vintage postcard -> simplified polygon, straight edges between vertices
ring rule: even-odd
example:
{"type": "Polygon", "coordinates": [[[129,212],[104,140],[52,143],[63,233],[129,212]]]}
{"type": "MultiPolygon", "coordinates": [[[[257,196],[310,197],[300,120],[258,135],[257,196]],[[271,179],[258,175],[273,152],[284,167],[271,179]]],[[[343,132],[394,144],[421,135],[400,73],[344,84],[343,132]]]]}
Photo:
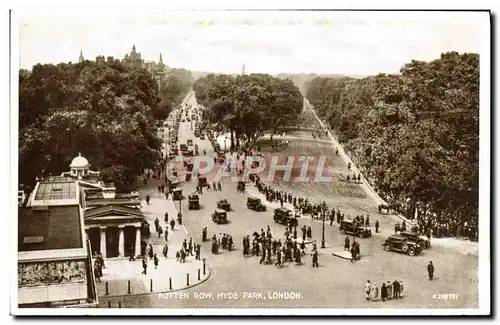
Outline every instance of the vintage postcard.
{"type": "Polygon", "coordinates": [[[490,12],[484,11],[318,11],[85,10],[11,11],[12,105],[12,193],[17,192],[17,216],[13,222],[15,257],[12,263],[12,315],[490,315],[490,12]]]}

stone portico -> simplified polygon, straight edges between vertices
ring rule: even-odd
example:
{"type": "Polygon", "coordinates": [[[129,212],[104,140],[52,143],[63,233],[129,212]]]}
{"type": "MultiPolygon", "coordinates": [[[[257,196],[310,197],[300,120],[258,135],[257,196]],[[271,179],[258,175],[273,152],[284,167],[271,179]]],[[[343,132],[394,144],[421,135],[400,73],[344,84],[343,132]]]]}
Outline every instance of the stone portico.
{"type": "Polygon", "coordinates": [[[93,249],[92,253],[99,252],[106,258],[137,256],[141,255],[141,236],[142,222],[144,217],[142,212],[137,208],[121,206],[106,205],[99,207],[85,210],[84,215],[86,233],[91,243],[93,249]]]}

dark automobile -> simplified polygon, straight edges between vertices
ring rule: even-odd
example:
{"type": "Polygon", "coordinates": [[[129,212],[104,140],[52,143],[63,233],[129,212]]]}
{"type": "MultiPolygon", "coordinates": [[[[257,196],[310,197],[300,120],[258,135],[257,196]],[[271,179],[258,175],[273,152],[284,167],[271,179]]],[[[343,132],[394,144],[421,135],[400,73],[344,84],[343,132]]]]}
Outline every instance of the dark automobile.
{"type": "Polygon", "coordinates": [[[217,208],[220,209],[227,211],[230,211],[231,209],[230,203],[225,199],[220,199],[222,200],[217,201],[217,208]]]}
{"type": "Polygon", "coordinates": [[[218,224],[228,224],[227,213],[225,210],[220,209],[216,209],[214,213],[212,213],[211,218],[212,216],[212,221],[218,224]]]}
{"type": "Polygon", "coordinates": [[[178,188],[177,188],[173,190],[172,193],[173,200],[183,200],[183,196],[182,189],[178,188]]]}
{"type": "Polygon", "coordinates": [[[415,241],[419,247],[423,250],[424,249],[429,249],[431,246],[430,240],[422,237],[418,233],[410,231],[403,231],[399,233],[401,234],[400,235],[410,239],[413,241],[415,241]]]}
{"type": "Polygon", "coordinates": [[[180,150],[183,151],[187,151],[188,150],[188,146],[185,144],[180,144],[180,150]]]}
{"type": "Polygon", "coordinates": [[[262,203],[260,198],[254,197],[248,197],[247,200],[247,208],[259,212],[266,211],[267,209],[265,205],[263,204],[262,203]]]}
{"type": "Polygon", "coordinates": [[[201,140],[205,140],[205,135],[203,134],[201,134],[200,137],[201,140]]]}
{"type": "Polygon", "coordinates": [[[340,232],[343,234],[350,234],[363,238],[367,237],[371,237],[372,234],[370,229],[365,228],[355,224],[352,220],[343,220],[340,225],[340,232]]]}
{"type": "Polygon", "coordinates": [[[286,208],[282,207],[274,210],[274,214],[273,218],[275,222],[280,224],[287,225],[291,224],[292,227],[297,226],[298,223],[296,218],[293,215],[292,211],[286,208]]]}
{"type": "Polygon", "coordinates": [[[246,185],[244,181],[238,181],[237,187],[237,191],[240,192],[245,192],[245,187],[246,185]]]}
{"type": "Polygon", "coordinates": [[[204,176],[199,176],[198,179],[198,185],[202,187],[204,187],[208,185],[207,178],[204,176]]]}
{"type": "Polygon", "coordinates": [[[188,199],[189,201],[189,210],[196,209],[196,210],[200,209],[199,198],[200,197],[196,194],[191,194],[188,199]]]}
{"type": "Polygon", "coordinates": [[[386,251],[395,251],[404,253],[410,256],[418,255],[421,251],[421,249],[416,242],[406,237],[396,234],[389,237],[385,242],[383,246],[386,251]]]}

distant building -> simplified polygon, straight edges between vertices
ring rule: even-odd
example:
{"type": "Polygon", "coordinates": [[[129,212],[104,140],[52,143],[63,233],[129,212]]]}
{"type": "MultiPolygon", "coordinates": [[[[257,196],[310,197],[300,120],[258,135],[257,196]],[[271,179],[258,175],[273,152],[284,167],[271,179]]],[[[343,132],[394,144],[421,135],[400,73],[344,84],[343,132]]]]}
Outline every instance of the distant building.
{"type": "Polygon", "coordinates": [[[84,60],[83,53],[81,49],[79,59],[79,63],[83,62],[84,60]]]}

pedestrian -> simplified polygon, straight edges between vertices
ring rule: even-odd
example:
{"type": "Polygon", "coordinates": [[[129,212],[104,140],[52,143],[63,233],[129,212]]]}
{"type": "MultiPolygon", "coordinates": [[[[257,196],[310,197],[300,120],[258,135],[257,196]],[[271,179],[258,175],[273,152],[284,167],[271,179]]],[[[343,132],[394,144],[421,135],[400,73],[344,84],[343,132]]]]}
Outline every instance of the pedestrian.
{"type": "Polygon", "coordinates": [[[168,234],[169,234],[168,230],[168,226],[165,226],[165,233],[164,238],[165,236],[165,241],[168,241],[168,234]]]}
{"type": "Polygon", "coordinates": [[[371,300],[375,302],[378,297],[379,292],[378,287],[376,283],[373,283],[371,290],[371,300]]]}
{"type": "Polygon", "coordinates": [[[265,262],[266,254],[266,250],[264,249],[262,249],[262,256],[259,262],[259,264],[263,264],[261,263],[265,262]]]}
{"type": "Polygon", "coordinates": [[[318,260],[318,252],[316,249],[313,253],[312,258],[312,266],[315,267],[319,267],[318,260]]]}
{"type": "Polygon", "coordinates": [[[432,261],[430,261],[427,267],[427,269],[430,282],[431,281],[433,280],[434,272],[434,266],[432,261]]]}
{"type": "Polygon", "coordinates": [[[366,280],[368,281],[364,284],[364,288],[366,300],[370,300],[370,295],[371,285],[370,280],[366,280]]]}
{"type": "Polygon", "coordinates": [[[277,252],[277,263],[276,261],[275,266],[282,267],[282,252],[280,248],[277,252]]]}
{"type": "Polygon", "coordinates": [[[170,224],[171,230],[174,231],[175,221],[174,219],[171,219],[170,224]]]}
{"type": "Polygon", "coordinates": [[[147,259],[145,258],[142,259],[142,264],[143,270],[141,274],[146,275],[147,275],[147,259]]]}
{"type": "Polygon", "coordinates": [[[385,301],[387,298],[387,288],[385,284],[386,283],[382,283],[381,290],[381,297],[382,301],[385,301]]]}
{"type": "Polygon", "coordinates": [[[344,251],[349,251],[350,247],[350,240],[348,236],[346,236],[345,241],[344,247],[344,251]]]}
{"type": "Polygon", "coordinates": [[[157,255],[158,254],[154,254],[154,263],[155,269],[157,269],[159,261],[157,255]]]}
{"type": "Polygon", "coordinates": [[[393,287],[391,282],[389,281],[388,280],[386,285],[387,291],[387,299],[390,300],[393,298],[393,287]]]}
{"type": "MultiPolygon", "coordinates": [[[[213,183],[213,187],[214,191],[217,191],[217,187],[215,181],[213,183]]],[[[216,161],[216,158],[214,158],[214,161],[216,161]]]]}
{"type": "Polygon", "coordinates": [[[168,258],[168,246],[166,243],[165,245],[162,252],[165,258],[168,258]]]}
{"type": "Polygon", "coordinates": [[[149,206],[150,200],[150,194],[148,194],[150,193],[146,194],[146,202],[149,206]]]}
{"type": "Polygon", "coordinates": [[[367,215],[365,222],[365,227],[369,227],[370,225],[369,215],[368,217],[367,215]]]}
{"type": "Polygon", "coordinates": [[[218,191],[222,191],[222,187],[220,182],[219,180],[217,184],[218,190],[218,191]]]}
{"type": "Polygon", "coordinates": [[[310,240],[312,237],[312,230],[310,226],[307,228],[307,236],[310,240]]]}
{"type": "Polygon", "coordinates": [[[377,220],[376,219],[375,226],[376,233],[379,233],[379,221],[377,220]]]}
{"type": "Polygon", "coordinates": [[[400,284],[398,280],[396,278],[395,281],[393,283],[393,297],[396,298],[394,299],[399,298],[400,294],[400,284]]]}
{"type": "Polygon", "coordinates": [[[164,221],[166,223],[168,223],[169,216],[168,212],[165,212],[164,221]]]}
{"type": "Polygon", "coordinates": [[[152,245],[150,243],[149,248],[149,255],[150,259],[153,259],[154,253],[152,245]]]}
{"type": "Polygon", "coordinates": [[[99,281],[97,282],[101,282],[101,271],[99,269],[99,264],[96,263],[94,266],[94,274],[95,278],[99,281]]]}

